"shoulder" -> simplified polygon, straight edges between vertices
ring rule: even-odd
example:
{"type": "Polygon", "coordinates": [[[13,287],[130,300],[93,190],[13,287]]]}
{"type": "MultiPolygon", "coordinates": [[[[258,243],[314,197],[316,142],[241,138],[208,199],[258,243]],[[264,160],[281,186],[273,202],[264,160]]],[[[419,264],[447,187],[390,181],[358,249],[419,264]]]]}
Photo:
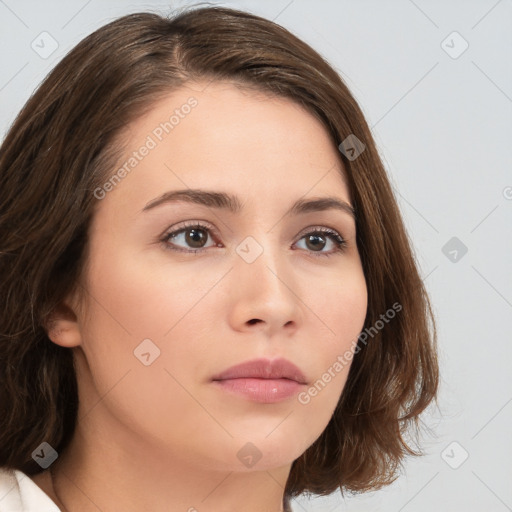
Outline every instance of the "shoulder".
{"type": "Polygon", "coordinates": [[[0,512],[60,512],[58,507],[28,475],[18,470],[4,468],[0,466],[0,512]]]}

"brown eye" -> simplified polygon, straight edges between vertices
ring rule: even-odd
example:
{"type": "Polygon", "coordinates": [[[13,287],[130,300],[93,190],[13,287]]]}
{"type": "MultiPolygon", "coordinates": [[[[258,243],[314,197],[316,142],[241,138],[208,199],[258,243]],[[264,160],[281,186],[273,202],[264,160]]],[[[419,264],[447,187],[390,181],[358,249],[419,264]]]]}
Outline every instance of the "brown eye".
{"type": "MultiPolygon", "coordinates": [[[[210,234],[215,232],[215,228],[195,222],[168,233],[164,237],[161,241],[163,242],[166,249],[178,252],[191,253],[197,253],[202,252],[211,247],[221,247],[222,245],[214,242],[208,246],[206,245],[210,234]]],[[[316,256],[331,256],[343,252],[347,245],[345,239],[336,231],[329,228],[319,227],[304,233],[296,244],[304,240],[305,244],[304,250],[311,255],[316,256]],[[333,246],[328,248],[329,244],[333,246]],[[324,250],[327,246],[328,250],[324,250]]]]}
{"type": "Polygon", "coordinates": [[[298,243],[304,240],[305,247],[303,247],[306,251],[313,254],[313,256],[329,256],[343,252],[347,245],[347,243],[343,237],[336,231],[329,228],[322,228],[318,227],[304,234],[300,239],[298,243]],[[328,250],[323,250],[330,244],[332,244],[332,248],[327,247],[328,250]]]}
{"type": "Polygon", "coordinates": [[[208,233],[205,234],[205,230],[196,228],[188,228],[184,231],[185,233],[185,239],[186,243],[190,245],[193,248],[202,248],[206,242],[208,238],[208,233]]]}
{"type": "MultiPolygon", "coordinates": [[[[205,245],[208,240],[210,232],[213,229],[208,226],[196,223],[192,225],[186,226],[174,231],[167,233],[164,237],[162,241],[164,244],[165,248],[179,252],[200,252],[209,247],[205,245]]],[[[217,245],[214,242],[210,247],[217,245]]]]}
{"type": "Polygon", "coordinates": [[[320,251],[325,247],[326,243],[325,236],[318,234],[314,233],[316,234],[311,234],[306,236],[305,238],[306,240],[306,244],[311,250],[315,251],[320,250],[320,251]]]}

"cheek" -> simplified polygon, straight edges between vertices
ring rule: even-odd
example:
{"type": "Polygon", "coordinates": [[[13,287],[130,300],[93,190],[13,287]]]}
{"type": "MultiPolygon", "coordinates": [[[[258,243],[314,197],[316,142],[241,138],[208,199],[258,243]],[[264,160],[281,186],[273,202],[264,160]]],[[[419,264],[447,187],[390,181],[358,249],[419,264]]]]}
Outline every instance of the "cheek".
{"type": "MultiPolygon", "coordinates": [[[[153,337],[161,339],[190,311],[201,295],[214,285],[216,276],[211,276],[201,281],[192,281],[193,276],[178,264],[172,262],[156,265],[147,264],[147,257],[142,252],[134,255],[132,250],[111,247],[110,255],[98,258],[91,264],[88,284],[91,294],[97,303],[92,306],[103,306],[106,323],[114,328],[121,327],[121,332],[130,336],[132,341],[153,337]]],[[[106,249],[103,253],[110,252],[106,249]]]]}
{"type": "Polygon", "coordinates": [[[190,276],[169,267],[165,271],[144,267],[133,258],[112,252],[107,263],[99,258],[91,263],[88,283],[89,299],[89,314],[83,323],[83,350],[86,360],[80,360],[78,379],[83,383],[84,411],[91,410],[99,416],[101,409],[94,407],[100,395],[105,408],[122,423],[145,436],[150,433],[161,440],[172,444],[196,431],[204,412],[191,398],[184,376],[193,374],[194,362],[193,354],[198,352],[194,342],[197,326],[191,329],[187,321],[197,321],[193,307],[207,290],[190,285],[190,276]],[[176,420],[176,410],[185,412],[178,423],[176,420]]]}
{"type": "Polygon", "coordinates": [[[363,327],[367,311],[368,299],[366,282],[361,265],[356,262],[352,262],[342,267],[328,279],[324,276],[319,287],[310,287],[307,296],[304,300],[306,304],[311,305],[311,311],[325,327],[324,344],[325,349],[324,353],[332,356],[332,350],[337,351],[345,347],[358,336],[363,327]]]}
{"type": "Polygon", "coordinates": [[[315,354],[316,361],[315,372],[315,380],[309,388],[299,398],[299,402],[311,409],[318,420],[326,422],[334,410],[344,388],[353,359],[355,347],[359,336],[364,326],[368,301],[366,282],[360,266],[356,266],[342,276],[338,276],[309,297],[310,304],[315,304],[314,312],[321,321],[321,337],[315,337],[315,346],[310,348],[311,354],[315,354]]]}
{"type": "Polygon", "coordinates": [[[219,278],[214,272],[192,281],[195,276],[175,263],[156,266],[147,265],[143,257],[133,257],[130,250],[121,250],[105,243],[103,252],[96,251],[96,258],[91,262],[87,286],[89,293],[89,316],[83,323],[83,349],[95,384],[100,395],[106,392],[129,370],[126,381],[134,379],[138,387],[130,392],[130,400],[134,400],[140,393],[147,393],[151,400],[141,400],[141,403],[164,403],[170,401],[169,395],[161,390],[168,390],[170,385],[176,388],[177,392],[174,396],[179,402],[181,396],[179,386],[169,375],[168,370],[182,382],[182,372],[189,374],[195,369],[197,362],[194,354],[203,353],[203,348],[196,341],[206,337],[200,335],[204,329],[212,329],[211,318],[206,319],[202,298],[214,287],[219,278]]]}

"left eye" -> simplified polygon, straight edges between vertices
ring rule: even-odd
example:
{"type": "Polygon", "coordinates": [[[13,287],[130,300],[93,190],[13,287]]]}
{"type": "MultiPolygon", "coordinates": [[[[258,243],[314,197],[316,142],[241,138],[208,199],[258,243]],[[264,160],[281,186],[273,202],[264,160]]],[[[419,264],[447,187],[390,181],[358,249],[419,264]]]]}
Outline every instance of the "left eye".
{"type": "MultiPolygon", "coordinates": [[[[308,233],[300,238],[299,241],[304,239],[306,244],[313,248],[312,252],[320,252],[326,246],[326,239],[332,243],[334,251],[339,250],[344,247],[346,243],[343,239],[338,233],[331,231],[321,231],[315,231],[308,233]],[[321,250],[317,251],[318,247],[321,250]]],[[[326,251],[331,253],[332,251],[326,251]]]]}
{"type": "MultiPolygon", "coordinates": [[[[209,247],[220,247],[220,244],[214,243],[209,246],[205,246],[208,239],[213,228],[199,223],[197,223],[183,227],[177,230],[167,233],[162,240],[166,248],[177,252],[194,253],[202,252],[209,247]],[[189,249],[181,247],[175,243],[184,237],[183,242],[188,245],[189,249]]],[[[299,242],[304,239],[306,245],[305,249],[319,256],[328,256],[344,250],[347,244],[345,240],[336,231],[323,227],[313,228],[304,234],[299,238],[299,242]],[[329,251],[323,251],[329,240],[334,247],[329,251]]]]}

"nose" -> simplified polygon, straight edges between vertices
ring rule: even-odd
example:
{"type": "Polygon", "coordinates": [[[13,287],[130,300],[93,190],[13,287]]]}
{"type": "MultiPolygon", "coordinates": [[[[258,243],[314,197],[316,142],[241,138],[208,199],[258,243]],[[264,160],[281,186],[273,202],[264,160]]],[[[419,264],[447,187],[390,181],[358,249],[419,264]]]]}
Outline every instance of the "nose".
{"type": "Polygon", "coordinates": [[[302,310],[303,304],[300,299],[301,293],[300,286],[294,272],[289,256],[267,247],[263,249],[249,243],[238,250],[234,260],[234,267],[230,274],[231,283],[230,310],[229,320],[233,329],[239,331],[264,331],[268,337],[276,335],[289,336],[298,328],[302,320],[302,310]],[[247,257],[248,252],[243,252],[248,246],[250,251],[258,250],[260,254],[253,260],[247,257]]]}

